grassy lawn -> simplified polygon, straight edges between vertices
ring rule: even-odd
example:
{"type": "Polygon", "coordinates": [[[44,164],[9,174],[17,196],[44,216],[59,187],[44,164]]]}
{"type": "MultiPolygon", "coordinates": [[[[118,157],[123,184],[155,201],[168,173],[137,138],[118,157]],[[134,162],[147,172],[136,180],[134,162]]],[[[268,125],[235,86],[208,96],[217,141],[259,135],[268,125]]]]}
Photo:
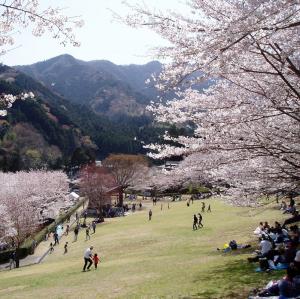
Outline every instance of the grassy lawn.
{"type": "Polygon", "coordinates": [[[254,239],[252,233],[259,221],[266,221],[282,220],[282,216],[278,210],[264,207],[257,209],[233,207],[217,200],[206,200],[207,205],[211,203],[212,213],[203,214],[204,228],[196,231],[192,231],[193,214],[201,211],[201,201],[196,201],[188,208],[184,202],[172,203],[170,210],[165,203],[161,212],[159,203],[154,207],[152,221],[148,221],[148,209],[123,218],[112,219],[103,224],[97,226],[96,234],[91,236],[91,240],[86,242],[84,230],[80,232],[79,239],[76,243],[72,243],[73,233],[67,238],[63,238],[61,244],[55,248],[54,253],[47,257],[42,264],[6,271],[0,273],[0,298],[134,298],[246,298],[249,290],[277,276],[282,276],[283,272],[272,274],[254,273],[254,265],[249,265],[246,260],[250,253],[244,252],[237,254],[222,254],[215,249],[235,238],[240,244],[254,239]],[[98,253],[102,261],[97,271],[81,272],[83,264],[83,253],[89,245],[94,245],[94,252],[98,253]],[[69,251],[67,255],[63,256],[63,245],[65,241],[69,241],[69,251]]]}

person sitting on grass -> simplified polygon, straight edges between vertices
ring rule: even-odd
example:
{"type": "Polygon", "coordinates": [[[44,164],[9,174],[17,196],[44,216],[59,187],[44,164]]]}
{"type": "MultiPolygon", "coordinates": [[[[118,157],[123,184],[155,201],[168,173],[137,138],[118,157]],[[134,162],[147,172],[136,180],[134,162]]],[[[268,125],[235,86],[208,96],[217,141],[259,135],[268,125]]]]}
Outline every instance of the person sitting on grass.
{"type": "Polygon", "coordinates": [[[298,245],[299,243],[300,238],[300,234],[298,225],[292,225],[294,226],[290,226],[290,230],[289,231],[288,236],[290,240],[298,245]]]}
{"type": "Polygon", "coordinates": [[[251,262],[255,262],[259,261],[259,259],[263,258],[267,258],[269,254],[273,247],[273,246],[270,240],[264,235],[261,235],[263,236],[259,239],[261,240],[260,245],[261,248],[259,252],[258,250],[256,257],[250,258],[248,258],[248,261],[251,262]]]}
{"type": "Polygon", "coordinates": [[[265,289],[258,294],[259,297],[264,297],[279,296],[279,299],[295,298],[300,295],[300,277],[297,273],[293,267],[289,267],[286,272],[286,276],[279,280],[274,283],[274,282],[269,283],[270,286],[265,289]]]}
{"type": "MultiPolygon", "coordinates": [[[[236,244],[238,243],[234,240],[232,240],[228,243],[225,243],[222,250],[224,252],[222,253],[226,253],[232,250],[242,249],[246,248],[250,248],[252,246],[248,244],[236,244]]],[[[217,250],[221,250],[220,248],[217,248],[217,250]]]]}
{"type": "Polygon", "coordinates": [[[260,222],[258,227],[254,230],[254,234],[259,236],[263,233],[264,225],[263,227],[263,222],[260,222]]]}
{"type": "Polygon", "coordinates": [[[300,221],[300,216],[298,211],[295,211],[292,216],[292,217],[289,218],[284,221],[283,226],[284,228],[287,225],[292,224],[296,222],[300,221]]]}

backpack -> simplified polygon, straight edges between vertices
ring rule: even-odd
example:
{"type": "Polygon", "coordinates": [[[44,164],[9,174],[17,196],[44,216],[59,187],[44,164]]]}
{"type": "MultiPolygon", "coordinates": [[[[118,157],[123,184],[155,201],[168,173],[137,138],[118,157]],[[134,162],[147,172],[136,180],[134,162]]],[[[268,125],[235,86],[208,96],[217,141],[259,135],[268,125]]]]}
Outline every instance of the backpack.
{"type": "Polygon", "coordinates": [[[237,248],[237,244],[235,240],[231,240],[229,243],[229,245],[232,250],[236,250],[237,248]]]}

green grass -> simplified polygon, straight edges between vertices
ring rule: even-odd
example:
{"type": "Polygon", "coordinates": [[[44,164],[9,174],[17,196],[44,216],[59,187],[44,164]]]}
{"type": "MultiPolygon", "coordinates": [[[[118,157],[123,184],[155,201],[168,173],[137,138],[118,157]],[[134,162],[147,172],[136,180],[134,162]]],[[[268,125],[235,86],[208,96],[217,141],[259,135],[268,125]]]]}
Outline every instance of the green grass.
{"type": "Polygon", "coordinates": [[[97,226],[96,234],[91,236],[91,241],[84,242],[84,231],[80,232],[78,243],[72,243],[73,234],[63,239],[61,243],[69,240],[69,253],[64,257],[63,252],[63,244],[56,248],[54,253],[46,258],[42,264],[13,270],[0,273],[0,298],[133,298],[246,298],[249,291],[254,287],[258,286],[275,277],[281,276],[284,272],[279,272],[270,275],[254,272],[254,265],[249,265],[246,261],[250,251],[241,251],[237,254],[222,254],[215,249],[234,239],[241,243],[253,240],[252,232],[260,221],[282,220],[279,211],[266,206],[257,209],[233,207],[216,200],[206,200],[212,207],[212,213],[204,213],[204,228],[197,231],[192,231],[192,216],[201,210],[200,201],[196,201],[188,208],[184,202],[172,203],[169,211],[165,203],[162,212],[160,208],[160,203],[154,208],[152,221],[148,221],[148,209],[123,218],[112,219],[103,224],[97,226]],[[85,273],[81,272],[83,264],[83,252],[89,245],[93,245],[101,260],[99,268],[85,273]]]}

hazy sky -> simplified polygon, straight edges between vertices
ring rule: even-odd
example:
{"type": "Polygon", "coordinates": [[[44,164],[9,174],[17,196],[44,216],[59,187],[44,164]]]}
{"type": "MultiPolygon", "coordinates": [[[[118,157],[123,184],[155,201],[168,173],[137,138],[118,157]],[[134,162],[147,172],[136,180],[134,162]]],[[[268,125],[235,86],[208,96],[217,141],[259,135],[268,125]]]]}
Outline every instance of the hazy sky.
{"type": "MultiPolygon", "coordinates": [[[[79,59],[86,60],[106,59],[118,64],[129,64],[131,63],[142,64],[154,59],[151,55],[151,48],[167,43],[156,34],[146,29],[133,29],[125,25],[114,21],[110,9],[125,16],[127,8],[122,4],[122,0],[87,0],[83,1],[75,0],[40,0],[46,6],[57,6],[66,8],[64,13],[70,16],[81,16],[85,23],[84,27],[77,29],[76,34],[77,38],[81,43],[81,47],[77,48],[69,46],[65,47],[61,46],[57,40],[52,39],[50,33],[40,38],[36,38],[31,35],[30,30],[15,35],[15,45],[17,48],[4,55],[0,59],[5,64],[12,65],[29,64],[47,59],[61,54],[68,53],[79,59]]],[[[144,0],[147,6],[165,9],[170,7],[179,9],[181,4],[176,4],[178,0],[144,0]]],[[[131,0],[130,3],[135,3],[141,0],[131,0]]]]}

